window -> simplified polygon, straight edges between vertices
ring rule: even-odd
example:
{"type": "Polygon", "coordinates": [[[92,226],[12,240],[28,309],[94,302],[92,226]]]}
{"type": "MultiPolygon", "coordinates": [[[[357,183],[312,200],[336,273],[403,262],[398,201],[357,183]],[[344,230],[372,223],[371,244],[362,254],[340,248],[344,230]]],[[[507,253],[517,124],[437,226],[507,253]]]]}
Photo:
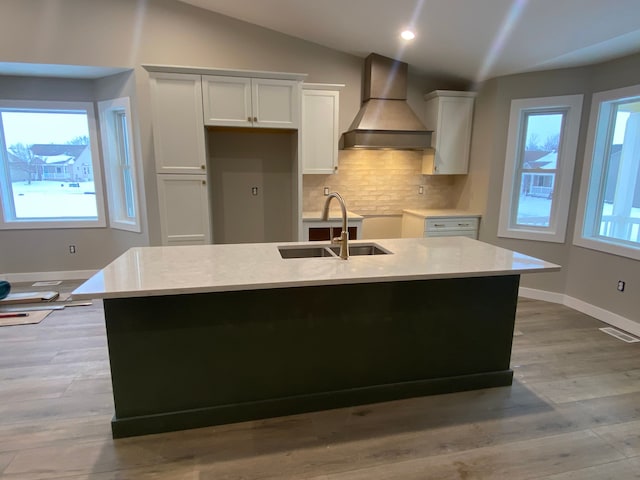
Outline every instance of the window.
{"type": "Polygon", "coordinates": [[[640,85],[595,94],[593,98],[585,156],[574,242],[577,245],[628,257],[640,260],[640,85]]]}
{"type": "Polygon", "coordinates": [[[513,100],[511,106],[499,222],[498,236],[504,237],[556,242],[561,243],[565,241],[566,228],[582,103],[582,95],[513,100]]]}
{"type": "Polygon", "coordinates": [[[119,98],[113,100],[103,101],[98,104],[100,115],[105,173],[107,183],[110,226],[119,229],[140,232],[139,207],[136,179],[136,164],[132,140],[131,118],[129,98],[119,98]]]}
{"type": "Polygon", "coordinates": [[[96,152],[96,133],[93,107],[91,103],[63,102],[0,101],[0,229],[98,227],[105,226],[98,159],[96,152]]]}

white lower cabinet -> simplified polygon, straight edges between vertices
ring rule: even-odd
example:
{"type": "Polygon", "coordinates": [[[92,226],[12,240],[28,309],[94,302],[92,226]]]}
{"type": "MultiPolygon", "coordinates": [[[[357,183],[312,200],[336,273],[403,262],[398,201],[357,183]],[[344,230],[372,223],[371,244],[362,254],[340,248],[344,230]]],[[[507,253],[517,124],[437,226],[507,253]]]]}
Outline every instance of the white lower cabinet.
{"type": "Polygon", "coordinates": [[[478,238],[480,216],[473,214],[449,212],[438,210],[433,211],[425,210],[405,210],[403,213],[402,224],[402,237],[408,238],[429,237],[463,236],[475,239],[478,238]]]}
{"type": "Polygon", "coordinates": [[[185,245],[203,245],[211,243],[211,232],[207,186],[207,176],[203,175],[158,174],[157,179],[162,245],[170,246],[185,245]]]}

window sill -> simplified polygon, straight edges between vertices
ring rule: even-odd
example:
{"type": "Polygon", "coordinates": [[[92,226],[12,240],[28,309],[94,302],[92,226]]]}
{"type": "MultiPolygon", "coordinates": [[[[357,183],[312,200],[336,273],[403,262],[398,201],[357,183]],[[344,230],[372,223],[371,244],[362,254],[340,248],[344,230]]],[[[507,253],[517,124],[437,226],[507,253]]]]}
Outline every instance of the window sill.
{"type": "Polygon", "coordinates": [[[624,257],[640,261],[640,247],[624,246],[617,243],[605,241],[606,240],[597,240],[589,238],[580,237],[578,238],[574,238],[573,244],[577,246],[604,253],[606,253],[624,257]]]}

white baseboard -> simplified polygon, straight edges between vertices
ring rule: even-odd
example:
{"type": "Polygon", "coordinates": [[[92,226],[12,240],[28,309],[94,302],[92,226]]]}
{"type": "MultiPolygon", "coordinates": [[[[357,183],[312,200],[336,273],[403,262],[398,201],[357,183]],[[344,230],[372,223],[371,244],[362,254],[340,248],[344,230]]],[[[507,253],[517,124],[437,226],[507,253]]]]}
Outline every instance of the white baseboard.
{"type": "Polygon", "coordinates": [[[634,321],[604,309],[567,295],[558,293],[524,287],[519,287],[519,296],[537,300],[541,300],[564,305],[608,324],[636,336],[640,337],[640,323],[634,321]]]}
{"type": "Polygon", "coordinates": [[[640,337],[640,324],[632,320],[626,318],[614,313],[593,305],[587,303],[581,300],[569,296],[565,296],[564,305],[586,314],[634,335],[640,337]]]}
{"type": "Polygon", "coordinates": [[[63,280],[86,280],[97,272],[97,270],[76,270],[74,271],[61,271],[39,272],[14,273],[0,274],[0,278],[13,283],[24,282],[46,281],[63,280]]]}
{"type": "Polygon", "coordinates": [[[565,295],[560,293],[553,292],[541,290],[525,287],[519,287],[519,296],[531,299],[546,301],[551,303],[564,304],[564,299],[565,295]]]}

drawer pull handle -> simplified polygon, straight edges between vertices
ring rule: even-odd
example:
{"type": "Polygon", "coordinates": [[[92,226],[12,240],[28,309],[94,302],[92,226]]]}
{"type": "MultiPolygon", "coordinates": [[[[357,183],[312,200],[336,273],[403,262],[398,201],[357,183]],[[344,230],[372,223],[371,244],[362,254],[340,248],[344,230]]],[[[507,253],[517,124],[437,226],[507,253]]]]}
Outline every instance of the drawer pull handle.
{"type": "Polygon", "coordinates": [[[467,223],[458,223],[458,226],[468,227],[471,224],[467,223]]]}
{"type": "Polygon", "coordinates": [[[434,224],[435,227],[445,227],[445,224],[434,224]]]}

